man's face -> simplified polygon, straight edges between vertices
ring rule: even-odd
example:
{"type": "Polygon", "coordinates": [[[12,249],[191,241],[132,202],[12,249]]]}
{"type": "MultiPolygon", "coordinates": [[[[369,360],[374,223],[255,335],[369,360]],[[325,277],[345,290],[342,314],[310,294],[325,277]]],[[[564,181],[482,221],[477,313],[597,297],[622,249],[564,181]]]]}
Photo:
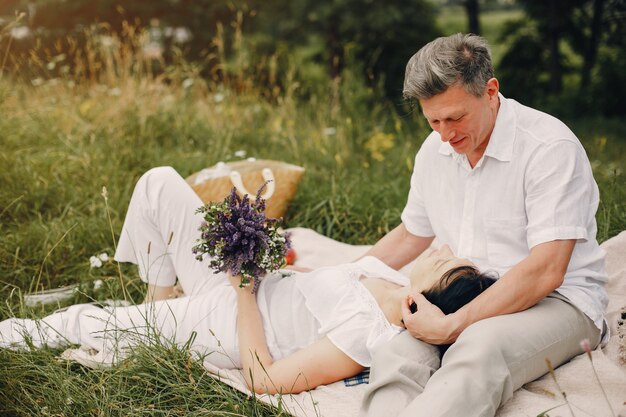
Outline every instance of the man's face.
{"type": "Polygon", "coordinates": [[[498,93],[498,81],[493,78],[488,81],[482,96],[478,97],[466,92],[460,84],[453,85],[444,92],[430,98],[420,100],[422,110],[432,129],[440,134],[442,141],[449,142],[455,152],[466,155],[472,167],[476,164],[483,155],[494,127],[499,104],[498,93]]]}

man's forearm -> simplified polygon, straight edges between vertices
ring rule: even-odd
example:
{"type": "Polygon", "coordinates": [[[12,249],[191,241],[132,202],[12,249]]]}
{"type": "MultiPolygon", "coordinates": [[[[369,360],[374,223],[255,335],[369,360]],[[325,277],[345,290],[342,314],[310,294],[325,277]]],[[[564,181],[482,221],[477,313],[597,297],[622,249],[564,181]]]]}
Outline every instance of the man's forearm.
{"type": "Polygon", "coordinates": [[[429,303],[422,294],[413,294],[412,297],[418,308],[416,314],[411,314],[408,306],[411,300],[407,300],[403,306],[403,319],[407,328],[414,337],[432,344],[446,344],[454,342],[463,330],[477,321],[491,317],[518,312],[533,306],[560,286],[563,281],[575,242],[571,240],[544,243],[532,249],[530,255],[512,268],[506,274],[479,296],[468,304],[454,313],[445,315],[436,307],[429,303]]]}
{"type": "Polygon", "coordinates": [[[412,235],[402,223],[378,241],[364,256],[373,256],[378,258],[394,269],[399,269],[413,260],[429,247],[435,237],[423,237],[412,235]]]}
{"type": "Polygon", "coordinates": [[[470,325],[480,320],[491,317],[519,312],[532,307],[559,287],[563,281],[575,241],[554,241],[534,248],[530,255],[512,268],[492,286],[473,301],[450,316],[455,326],[451,335],[455,341],[462,331],[470,325]]]}

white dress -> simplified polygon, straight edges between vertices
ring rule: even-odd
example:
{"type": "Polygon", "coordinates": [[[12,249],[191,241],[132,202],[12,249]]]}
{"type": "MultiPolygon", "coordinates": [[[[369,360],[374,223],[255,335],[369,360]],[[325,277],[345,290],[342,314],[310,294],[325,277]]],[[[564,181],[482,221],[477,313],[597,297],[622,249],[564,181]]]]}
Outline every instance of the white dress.
{"type": "MultiPolygon", "coordinates": [[[[61,347],[70,344],[79,344],[90,349],[124,355],[128,348],[141,342],[152,343],[156,340],[181,346],[188,344],[192,351],[204,357],[206,361],[223,368],[239,368],[240,364],[237,336],[237,320],[236,293],[225,278],[223,283],[197,295],[155,303],[113,308],[102,308],[89,304],[77,305],[38,320],[12,318],[0,323],[0,347],[24,346],[24,335],[29,336],[35,346],[61,347]]],[[[363,366],[371,365],[371,351],[381,343],[387,342],[402,329],[389,323],[371,294],[360,282],[360,277],[379,277],[399,285],[407,285],[409,280],[374,257],[366,257],[355,263],[323,268],[309,273],[293,273],[287,277],[277,274],[263,278],[258,291],[257,300],[269,349],[274,361],[283,358],[325,336],[342,351],[363,366]]]]}
{"type": "MultiPolygon", "coordinates": [[[[0,322],[0,347],[26,346],[25,335],[36,346],[60,347],[73,343],[100,352],[99,357],[111,362],[125,353],[127,348],[141,342],[152,343],[157,340],[183,346],[187,345],[207,361],[222,368],[240,368],[238,344],[236,294],[223,273],[215,274],[208,267],[208,258],[198,262],[190,249],[195,243],[202,218],[195,211],[203,203],[176,171],[168,166],[150,169],[137,182],[129,206],[115,256],[116,261],[136,263],[142,280],[157,286],[173,285],[177,278],[188,297],[126,307],[102,308],[89,304],[75,305],[39,320],[13,318],[0,322]]],[[[340,349],[362,366],[369,366],[372,348],[396,335],[401,330],[387,321],[372,295],[359,281],[360,276],[380,277],[400,285],[408,285],[408,278],[374,258],[366,257],[355,263],[319,269],[307,274],[296,273],[284,279],[280,274],[266,277],[259,287],[257,298],[269,350],[276,361],[326,336],[340,349]]]]}

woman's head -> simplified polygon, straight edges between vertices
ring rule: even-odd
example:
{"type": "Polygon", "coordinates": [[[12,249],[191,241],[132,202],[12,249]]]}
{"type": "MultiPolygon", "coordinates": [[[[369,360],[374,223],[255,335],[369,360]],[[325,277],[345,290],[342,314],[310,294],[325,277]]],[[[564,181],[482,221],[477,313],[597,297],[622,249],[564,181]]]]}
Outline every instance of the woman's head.
{"type": "MultiPolygon", "coordinates": [[[[456,266],[444,273],[438,281],[430,288],[421,292],[428,301],[436,306],[446,315],[452,314],[471,301],[492,285],[496,280],[489,275],[480,272],[477,268],[471,265],[456,266]]],[[[443,355],[450,345],[438,345],[440,352],[443,355]]]]}
{"type": "Polygon", "coordinates": [[[430,289],[438,283],[446,272],[456,267],[463,266],[475,266],[470,260],[456,257],[448,245],[442,245],[439,249],[426,252],[415,261],[411,274],[411,286],[413,290],[420,292],[430,289]]]}
{"type": "Polygon", "coordinates": [[[495,282],[495,279],[488,275],[480,272],[476,267],[469,265],[464,265],[460,266],[456,266],[444,273],[439,280],[430,288],[422,292],[422,293],[429,302],[437,306],[445,314],[452,314],[478,296],[495,282]]]}
{"type": "MultiPolygon", "coordinates": [[[[478,269],[470,260],[456,257],[448,245],[444,245],[437,249],[424,254],[416,260],[411,273],[411,284],[412,290],[421,292],[427,300],[441,309],[444,314],[452,314],[475,298],[495,282],[494,278],[482,273],[478,269]]],[[[443,345],[439,347],[443,354],[449,346],[443,345]]]]}

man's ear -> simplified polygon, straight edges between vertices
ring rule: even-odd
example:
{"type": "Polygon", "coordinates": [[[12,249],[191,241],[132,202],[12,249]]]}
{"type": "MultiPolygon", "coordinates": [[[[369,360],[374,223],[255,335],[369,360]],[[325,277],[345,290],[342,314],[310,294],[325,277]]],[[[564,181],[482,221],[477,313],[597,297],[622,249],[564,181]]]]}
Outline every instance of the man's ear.
{"type": "Polygon", "coordinates": [[[492,78],[487,81],[486,88],[486,92],[489,97],[490,100],[494,99],[497,100],[498,98],[499,87],[499,83],[497,79],[496,78],[492,78]]]}

